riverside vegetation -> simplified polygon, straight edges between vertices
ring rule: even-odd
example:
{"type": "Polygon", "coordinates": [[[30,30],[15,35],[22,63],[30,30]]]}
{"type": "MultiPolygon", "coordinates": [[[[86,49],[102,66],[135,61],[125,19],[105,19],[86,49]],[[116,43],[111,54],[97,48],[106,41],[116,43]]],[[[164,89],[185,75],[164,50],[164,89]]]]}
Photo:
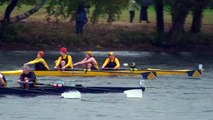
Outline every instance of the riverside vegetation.
{"type": "MultiPolygon", "coordinates": [[[[148,12],[149,14],[150,24],[144,23],[138,23],[139,16],[139,11],[136,12],[136,17],[133,24],[128,23],[129,16],[126,4],[122,4],[117,11],[116,10],[110,18],[110,13],[105,13],[104,9],[100,15],[94,15],[96,9],[95,5],[89,9],[88,14],[90,21],[85,28],[84,35],[80,36],[75,34],[75,25],[73,21],[73,16],[63,16],[67,18],[63,18],[59,15],[51,14],[47,12],[48,4],[44,5],[46,7],[41,7],[39,11],[23,21],[10,24],[11,20],[6,22],[0,22],[7,25],[2,25],[0,39],[0,49],[15,50],[36,50],[40,49],[55,50],[62,46],[66,46],[73,50],[132,50],[165,51],[206,51],[213,50],[213,20],[212,9],[208,8],[203,11],[202,26],[199,28],[195,28],[199,31],[192,31],[192,24],[194,19],[193,15],[193,11],[188,10],[185,22],[182,29],[183,31],[178,34],[171,30],[176,26],[174,21],[171,21],[176,17],[172,17],[170,7],[167,6],[163,11],[164,17],[163,26],[163,30],[157,25],[158,21],[155,14],[156,5],[150,7],[148,12]],[[177,38],[170,40],[176,35],[177,38]]],[[[27,3],[23,3],[22,7],[13,10],[13,14],[17,15],[33,7],[27,3]]],[[[4,12],[8,5],[2,4],[0,11],[0,18],[5,19],[4,12]]],[[[72,5],[73,10],[69,10],[74,11],[74,7],[72,5]]],[[[69,14],[74,14],[73,12],[69,14]]]]}

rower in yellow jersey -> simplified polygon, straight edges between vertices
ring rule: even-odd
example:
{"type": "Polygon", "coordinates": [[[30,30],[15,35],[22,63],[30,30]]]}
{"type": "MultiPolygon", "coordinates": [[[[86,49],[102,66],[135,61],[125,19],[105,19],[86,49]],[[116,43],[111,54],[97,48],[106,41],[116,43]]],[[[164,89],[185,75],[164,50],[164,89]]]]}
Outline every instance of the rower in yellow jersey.
{"type": "Polygon", "coordinates": [[[60,49],[60,52],[61,56],[59,57],[54,68],[59,70],[60,69],[64,70],[68,68],[74,69],[73,68],[72,56],[67,54],[67,48],[63,47],[60,49]]]}
{"type": "Polygon", "coordinates": [[[44,59],[44,55],[45,55],[44,51],[39,51],[37,55],[37,58],[34,60],[24,64],[24,66],[34,64],[35,66],[35,70],[49,70],[49,66],[48,65],[44,59]]]}
{"type": "Polygon", "coordinates": [[[92,51],[88,51],[87,53],[86,51],[86,57],[81,61],[74,64],[74,66],[80,65],[84,65],[83,66],[84,69],[97,70],[99,69],[98,64],[96,60],[93,55],[93,52],[92,51]]]}
{"type": "Polygon", "coordinates": [[[102,66],[102,69],[108,69],[106,68],[115,69],[119,69],[120,67],[120,63],[118,58],[116,56],[115,58],[114,52],[110,52],[108,55],[108,58],[107,58],[102,66]]]}

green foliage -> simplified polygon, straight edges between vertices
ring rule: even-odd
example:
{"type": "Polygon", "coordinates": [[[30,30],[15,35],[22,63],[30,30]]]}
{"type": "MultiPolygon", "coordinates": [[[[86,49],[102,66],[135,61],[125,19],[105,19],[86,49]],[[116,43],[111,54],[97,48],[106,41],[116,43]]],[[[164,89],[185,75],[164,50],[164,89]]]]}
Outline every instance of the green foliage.
{"type": "Polygon", "coordinates": [[[10,0],[0,0],[0,5],[2,5],[10,3],[10,0]]]}
{"type": "MultiPolygon", "coordinates": [[[[24,5],[37,5],[35,4],[39,3],[40,0],[19,0],[18,5],[18,7],[20,7],[24,5]]],[[[8,4],[12,1],[10,0],[0,0],[0,6],[7,4],[8,4]]]]}
{"type": "Polygon", "coordinates": [[[128,0],[102,0],[104,1],[96,0],[91,0],[92,7],[94,8],[93,12],[92,13],[91,21],[94,23],[98,21],[98,18],[102,16],[106,16],[107,15],[108,19],[107,17],[107,22],[110,23],[114,21],[118,18],[119,18],[122,10],[126,8],[128,4],[128,0]]]}
{"type": "Polygon", "coordinates": [[[179,46],[183,46],[196,45],[206,45],[204,46],[208,45],[212,45],[213,41],[212,43],[212,38],[213,36],[209,34],[203,33],[196,33],[196,34],[189,32],[185,32],[181,34],[178,44],[179,46]]]}
{"type": "Polygon", "coordinates": [[[209,4],[208,5],[209,8],[212,9],[213,9],[213,0],[210,0],[209,4]]]}
{"type": "MultiPolygon", "coordinates": [[[[36,42],[32,40],[40,40],[41,44],[42,42],[46,43],[39,38],[52,39],[54,44],[67,44],[75,46],[83,46],[89,44],[101,46],[112,46],[115,44],[131,45],[132,46],[138,44],[150,43],[157,44],[163,44],[167,38],[167,33],[146,33],[142,31],[120,30],[116,31],[110,30],[105,30],[103,29],[99,31],[98,30],[90,33],[89,34],[87,30],[88,35],[82,37],[76,36],[64,36],[51,31],[47,31],[45,35],[35,35],[40,37],[30,37],[28,43],[33,44],[36,42]],[[59,42],[55,40],[60,39],[62,40],[59,42]],[[110,33],[114,31],[114,34],[110,33]],[[100,41],[103,39],[104,41],[100,41]]],[[[127,9],[128,4],[128,0],[46,0],[48,1],[45,6],[46,11],[48,15],[47,16],[48,20],[54,20],[58,21],[65,20],[75,20],[75,16],[76,10],[79,4],[83,4],[87,8],[89,8],[91,22],[95,23],[101,18],[106,18],[108,23],[110,23],[118,19],[125,8],[126,16],[130,17],[129,16],[127,9]]],[[[190,8],[190,10],[197,9],[193,5],[193,1],[199,1],[201,5],[204,1],[209,1],[207,0],[164,0],[164,4],[166,5],[166,11],[170,12],[172,16],[172,22],[179,21],[174,18],[180,18],[181,14],[180,10],[190,8]]],[[[23,40],[18,37],[19,32],[25,32],[25,30],[20,26],[17,28],[13,26],[9,26],[2,29],[0,35],[1,39],[9,41],[23,40]]],[[[179,37],[178,44],[193,44],[196,42],[203,38],[206,40],[208,39],[203,37],[205,35],[196,35],[181,33],[181,35],[176,37],[179,37]],[[195,39],[193,42],[192,38],[195,39]]],[[[33,6],[39,3],[42,0],[20,0],[18,6],[20,8],[27,6],[33,6]]],[[[0,7],[4,5],[6,6],[12,0],[0,0],[0,7]]],[[[212,7],[212,0],[211,0],[209,4],[204,4],[212,7]]],[[[141,0],[137,0],[139,4],[141,0]]],[[[102,27],[103,25],[98,24],[102,27]]],[[[150,18],[153,19],[153,17],[150,18]]]]}
{"type": "Polygon", "coordinates": [[[128,45],[133,46],[138,44],[151,43],[153,39],[153,35],[151,35],[148,33],[143,32],[139,31],[134,31],[120,30],[119,33],[119,38],[121,43],[125,45],[128,45]]]}
{"type": "Polygon", "coordinates": [[[49,19],[64,20],[68,19],[69,18],[74,19],[75,15],[75,12],[79,4],[84,4],[84,1],[82,0],[52,0],[51,2],[50,0],[46,8],[48,14],[47,18],[49,19]]]}
{"type": "Polygon", "coordinates": [[[7,26],[2,27],[0,31],[0,37],[1,41],[12,42],[10,41],[15,41],[17,33],[16,28],[15,27],[11,25],[7,25],[7,26]]]}
{"type": "MultiPolygon", "coordinates": [[[[31,28],[27,27],[22,24],[19,24],[15,25],[7,25],[1,28],[0,33],[0,37],[1,41],[8,42],[22,42],[22,37],[21,39],[20,33],[23,33],[30,32],[31,28]]],[[[25,41],[24,39],[23,41],[25,41]]]]}
{"type": "Polygon", "coordinates": [[[91,19],[92,22],[94,23],[98,21],[99,17],[103,17],[107,16],[107,22],[111,22],[115,21],[115,19],[119,18],[120,15],[122,10],[128,5],[128,0],[52,0],[54,1],[50,1],[47,7],[48,19],[52,19],[54,18],[58,20],[64,20],[69,19],[74,20],[75,16],[75,11],[76,11],[79,4],[82,4],[86,7],[84,8],[88,8],[88,5],[92,10],[93,8],[91,19]]]}

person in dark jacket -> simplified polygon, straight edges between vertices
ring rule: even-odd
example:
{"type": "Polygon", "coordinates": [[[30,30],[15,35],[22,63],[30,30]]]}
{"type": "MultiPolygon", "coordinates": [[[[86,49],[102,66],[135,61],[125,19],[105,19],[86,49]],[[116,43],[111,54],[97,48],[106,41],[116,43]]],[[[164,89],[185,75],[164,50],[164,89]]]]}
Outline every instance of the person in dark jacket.
{"type": "Polygon", "coordinates": [[[27,89],[31,88],[29,87],[34,87],[34,86],[36,82],[36,76],[34,72],[29,70],[31,69],[27,66],[23,66],[22,68],[23,72],[20,76],[20,79],[19,77],[18,82],[22,88],[27,89]]]}
{"type": "Polygon", "coordinates": [[[88,20],[87,19],[86,11],[84,5],[79,5],[76,12],[76,34],[81,35],[83,34],[83,28],[85,24],[86,24],[88,20]]]}
{"type": "Polygon", "coordinates": [[[150,23],[148,19],[148,11],[147,11],[149,6],[153,3],[153,0],[142,0],[141,4],[140,17],[140,22],[139,20],[140,24],[142,21],[147,21],[145,22],[150,23]]]}

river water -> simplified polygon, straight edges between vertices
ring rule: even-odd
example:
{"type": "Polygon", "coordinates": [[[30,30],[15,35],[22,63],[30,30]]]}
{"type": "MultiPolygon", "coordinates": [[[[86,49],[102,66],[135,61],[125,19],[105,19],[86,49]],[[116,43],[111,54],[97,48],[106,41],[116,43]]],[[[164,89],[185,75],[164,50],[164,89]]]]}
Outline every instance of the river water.
{"type": "MultiPolygon", "coordinates": [[[[123,94],[83,94],[81,99],[64,99],[57,96],[18,97],[12,96],[0,97],[0,120],[58,120],[115,120],[213,120],[213,61],[213,55],[198,54],[185,52],[173,54],[149,52],[129,52],[123,51],[121,52],[115,52],[120,59],[121,63],[136,62],[138,68],[146,68],[179,69],[195,69],[199,64],[203,64],[205,71],[200,79],[193,79],[189,78],[185,75],[170,75],[160,76],[155,80],[146,80],[146,84],[147,88],[143,95],[143,99],[133,99],[128,98],[123,94]]],[[[40,77],[38,78],[40,82],[49,83],[59,80],[64,81],[66,85],[81,84],[88,86],[139,86],[140,75],[135,77],[40,77]]],[[[16,51],[10,52],[0,51],[0,70],[6,70],[19,69],[27,61],[35,58],[37,52],[25,51],[16,51]]],[[[59,53],[52,51],[47,51],[46,57],[47,61],[52,68],[54,66],[54,62],[57,58],[59,53]]],[[[94,51],[95,56],[101,65],[107,55],[107,52],[94,51]]],[[[84,56],[84,52],[71,52],[74,62],[81,60],[84,56]]],[[[10,86],[15,86],[17,85],[16,81],[17,77],[11,76],[6,76],[10,86]]]]}

